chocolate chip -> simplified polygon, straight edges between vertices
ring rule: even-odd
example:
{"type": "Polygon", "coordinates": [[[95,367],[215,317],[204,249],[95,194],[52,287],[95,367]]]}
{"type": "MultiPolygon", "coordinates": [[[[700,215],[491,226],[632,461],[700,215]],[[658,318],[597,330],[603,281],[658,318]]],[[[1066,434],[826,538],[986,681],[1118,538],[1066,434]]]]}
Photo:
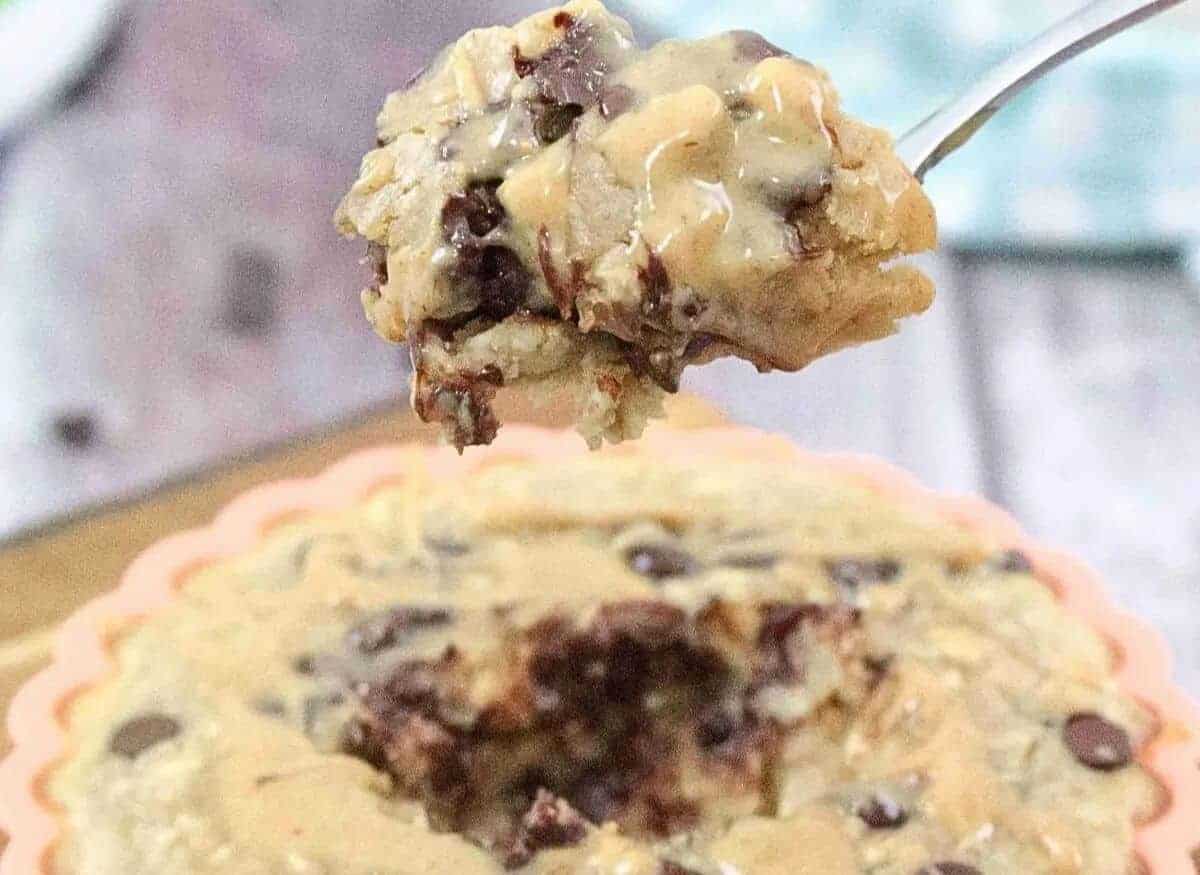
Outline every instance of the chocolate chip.
{"type": "Polygon", "coordinates": [[[702,748],[712,748],[727,742],[734,734],[737,728],[737,721],[725,708],[710,708],[701,714],[696,727],[695,734],[697,742],[702,748]]]}
{"type": "Polygon", "coordinates": [[[439,627],[450,623],[453,617],[452,611],[446,608],[429,606],[403,606],[371,618],[355,627],[348,633],[347,642],[353,648],[366,655],[372,655],[399,644],[406,635],[415,629],[439,627]]]}
{"type": "Polygon", "coordinates": [[[534,132],[541,144],[548,145],[558,141],[569,133],[576,119],[584,113],[584,107],[574,103],[562,104],[538,102],[532,107],[534,132]]]}
{"type": "Polygon", "coordinates": [[[114,754],[131,760],[136,758],[145,751],[161,743],[176,737],[181,731],[180,723],[174,718],[160,713],[151,713],[134,718],[126,722],[116,729],[109,741],[109,750],[114,754]]]}
{"type": "Polygon", "coordinates": [[[845,590],[853,591],[865,585],[891,582],[899,575],[901,568],[899,561],[889,558],[873,559],[848,558],[826,561],[826,569],[831,579],[845,590]]]}
{"type": "Polygon", "coordinates": [[[1112,771],[1125,766],[1132,760],[1132,746],[1128,735],[1125,730],[1094,713],[1082,712],[1070,716],[1063,727],[1063,739],[1071,753],[1082,764],[1098,771],[1112,771]]]}
{"type": "Polygon", "coordinates": [[[559,28],[568,28],[574,24],[574,17],[565,11],[561,11],[556,13],[552,21],[554,27],[559,28]]]}
{"type": "Polygon", "coordinates": [[[575,21],[567,28],[561,42],[531,62],[516,52],[513,59],[519,75],[533,77],[543,98],[555,104],[576,104],[586,109],[595,106],[611,64],[597,44],[597,33],[591,25],[584,21],[575,21]]]}
{"type": "Polygon", "coordinates": [[[504,862],[507,869],[517,868],[529,862],[535,854],[543,849],[572,846],[582,841],[586,834],[586,822],[566,801],[544,790],[540,790],[532,805],[522,818],[504,862]]]}
{"type": "Polygon", "coordinates": [[[876,794],[858,805],[855,810],[855,814],[868,826],[874,829],[896,829],[908,821],[908,813],[901,805],[889,797],[881,794],[876,794]]]}
{"type": "Polygon", "coordinates": [[[638,94],[629,86],[620,84],[607,85],[600,91],[599,102],[600,112],[605,119],[612,119],[621,115],[634,105],[638,94]]]}
{"type": "MultiPolygon", "coordinates": [[[[434,379],[419,366],[418,355],[414,353],[415,372],[413,376],[412,401],[414,409],[422,421],[442,423],[450,439],[460,452],[465,446],[491,443],[498,432],[499,423],[491,404],[503,379],[501,374],[489,374],[486,369],[478,374],[465,373],[452,377],[434,379]]],[[[410,334],[410,350],[420,350],[420,345],[414,345],[410,334]]]]}
{"type": "Polygon", "coordinates": [[[301,654],[294,658],[292,662],[292,667],[293,671],[301,675],[310,676],[316,673],[316,659],[310,654],[301,654]]]}
{"type": "Polygon", "coordinates": [[[657,580],[690,575],[695,572],[695,562],[692,556],[679,548],[663,544],[640,544],[626,550],[626,560],[630,568],[638,574],[657,580]]]}
{"type": "Polygon", "coordinates": [[[914,874],[916,875],[983,875],[976,867],[955,861],[940,861],[923,867],[914,874]]]}
{"type": "Polygon", "coordinates": [[[94,417],[88,412],[79,411],[61,413],[52,420],[52,429],[57,442],[73,450],[83,450],[89,448],[94,442],[98,431],[94,417]]]}
{"type": "Polygon", "coordinates": [[[462,253],[461,268],[474,286],[479,297],[478,314],[498,321],[512,315],[524,306],[533,283],[532,275],[516,253],[506,247],[491,245],[479,250],[462,253]]]}
{"type": "Polygon", "coordinates": [[[768,58],[786,56],[787,52],[767,40],[758,33],[747,30],[736,30],[729,33],[733,41],[735,56],[739,60],[751,63],[757,63],[768,58]]]}
{"type": "Polygon", "coordinates": [[[443,206],[441,221],[445,239],[457,246],[469,245],[475,238],[483,238],[500,225],[506,217],[506,212],[497,195],[500,179],[471,183],[464,192],[451,195],[443,206]]]}
{"type": "Polygon", "coordinates": [[[1033,564],[1026,554],[1017,549],[1009,549],[995,557],[992,564],[998,571],[1017,574],[1028,574],[1034,572],[1033,564]]]}

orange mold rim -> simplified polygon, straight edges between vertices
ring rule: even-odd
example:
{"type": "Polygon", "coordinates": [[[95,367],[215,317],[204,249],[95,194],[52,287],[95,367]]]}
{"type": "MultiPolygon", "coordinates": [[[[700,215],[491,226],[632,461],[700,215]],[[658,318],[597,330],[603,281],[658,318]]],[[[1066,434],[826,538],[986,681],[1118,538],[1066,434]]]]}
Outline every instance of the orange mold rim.
{"type": "MultiPolygon", "coordinates": [[[[311,479],[279,481],[250,490],[227,506],[209,526],[172,536],[147,549],[130,565],[117,589],[88,603],[63,624],[56,640],[52,664],[21,687],[10,708],[7,725],[15,747],[0,764],[0,829],[9,835],[9,846],[0,861],[0,875],[41,875],[47,871],[61,820],[44,790],[49,771],[64,756],[66,711],[73,696],[103,680],[112,669],[110,637],[113,630],[162,609],[197,568],[251,550],[271,528],[304,515],[350,507],[418,469],[440,477],[457,477],[499,461],[577,456],[588,452],[577,435],[509,426],[491,447],[474,449],[461,458],[448,448],[396,446],[358,452],[311,479]]],[[[634,453],[673,459],[712,455],[751,457],[829,470],[917,508],[946,518],[999,547],[1019,548],[1031,558],[1037,576],[1057,594],[1063,604],[1109,641],[1115,655],[1114,675],[1122,689],[1156,714],[1159,730],[1139,753],[1138,761],[1162,783],[1166,798],[1158,814],[1136,830],[1136,852],[1152,875],[1196,875],[1192,854],[1200,839],[1200,708],[1170,680],[1171,656],[1161,635],[1112,604],[1095,575],[1080,561],[1033,541],[1009,515],[981,499],[933,492],[911,476],[877,459],[853,455],[820,455],[801,450],[785,439],[740,427],[700,431],[653,430],[641,441],[603,451],[612,454],[634,453]]]]}

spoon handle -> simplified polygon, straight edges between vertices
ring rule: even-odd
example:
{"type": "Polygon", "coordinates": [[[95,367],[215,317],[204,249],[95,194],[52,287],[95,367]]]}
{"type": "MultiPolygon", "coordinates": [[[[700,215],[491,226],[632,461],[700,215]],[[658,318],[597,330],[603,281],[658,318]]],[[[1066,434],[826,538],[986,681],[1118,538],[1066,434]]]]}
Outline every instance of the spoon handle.
{"type": "Polygon", "coordinates": [[[896,150],[918,179],[970,139],[1001,107],[1031,84],[1066,61],[1112,36],[1178,4],[1184,0],[1096,0],[1052,27],[987,72],[965,92],[936,111],[904,135],[897,144],[896,150]]]}

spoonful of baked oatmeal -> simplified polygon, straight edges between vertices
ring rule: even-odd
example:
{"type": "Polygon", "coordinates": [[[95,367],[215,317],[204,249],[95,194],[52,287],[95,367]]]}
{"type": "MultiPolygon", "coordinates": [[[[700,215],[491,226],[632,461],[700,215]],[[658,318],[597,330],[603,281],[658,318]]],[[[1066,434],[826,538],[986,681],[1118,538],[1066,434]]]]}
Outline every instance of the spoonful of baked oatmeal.
{"type": "Polygon", "coordinates": [[[503,387],[518,387],[535,397],[569,399],[580,431],[591,446],[637,437],[688,366],[736,355],[764,370],[797,370],[826,353],[893,333],[898,319],[927,309],[934,295],[930,280],[898,258],[934,247],[935,213],[917,178],[964,142],[1008,99],[1068,58],[1181,0],[1100,0],[1053,27],[904,137],[897,155],[889,135],[845,115],[826,72],[743,30],[696,41],[668,40],[642,51],[625,23],[594,0],[576,0],[509,26],[472,31],[444,51],[427,70],[388,99],[378,119],[379,140],[336,214],[342,232],[367,238],[376,281],[362,293],[366,312],[381,336],[410,346],[414,368],[412,403],[422,419],[439,423],[456,447],[491,442],[499,426],[491,401],[503,387]]]}
{"type": "Polygon", "coordinates": [[[897,319],[925,310],[934,298],[931,281],[896,257],[931,249],[936,239],[934,209],[884,133],[844,115],[827,74],[746,31],[695,41],[668,40],[644,50],[636,46],[629,26],[594,0],[577,0],[510,26],[471,31],[447,49],[407,87],[389,96],[378,118],[378,141],[336,214],[342,232],[367,238],[376,278],[362,295],[368,318],[384,338],[409,344],[414,365],[413,406],[422,419],[440,423],[456,447],[491,442],[499,426],[491,401],[504,386],[540,396],[570,399],[580,432],[591,445],[636,437],[677,385],[684,366],[736,355],[764,370],[796,370],[828,352],[893,333],[897,319]]]}

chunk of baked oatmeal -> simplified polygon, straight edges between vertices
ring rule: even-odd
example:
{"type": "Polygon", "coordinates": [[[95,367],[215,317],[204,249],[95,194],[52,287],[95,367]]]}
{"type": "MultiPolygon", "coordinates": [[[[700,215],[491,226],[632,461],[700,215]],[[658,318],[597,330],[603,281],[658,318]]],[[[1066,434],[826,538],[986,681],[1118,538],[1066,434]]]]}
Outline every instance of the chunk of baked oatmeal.
{"type": "Polygon", "coordinates": [[[830,351],[893,333],[896,319],[925,310],[934,295],[928,278],[895,258],[932,248],[936,235],[933,208],[882,132],[844,116],[826,73],[745,31],[695,41],[669,40],[643,51],[634,44],[629,26],[593,0],[578,0],[508,27],[470,31],[406,88],[389,96],[378,120],[379,146],[363,159],[360,175],[336,213],[342,232],[367,238],[376,280],[362,294],[368,316],[382,337],[410,345],[414,364],[413,405],[423,419],[440,422],[457,447],[490,442],[499,427],[490,402],[503,385],[575,397],[579,429],[591,445],[637,436],[688,365],[736,355],[763,369],[796,370],[830,351]]]}

